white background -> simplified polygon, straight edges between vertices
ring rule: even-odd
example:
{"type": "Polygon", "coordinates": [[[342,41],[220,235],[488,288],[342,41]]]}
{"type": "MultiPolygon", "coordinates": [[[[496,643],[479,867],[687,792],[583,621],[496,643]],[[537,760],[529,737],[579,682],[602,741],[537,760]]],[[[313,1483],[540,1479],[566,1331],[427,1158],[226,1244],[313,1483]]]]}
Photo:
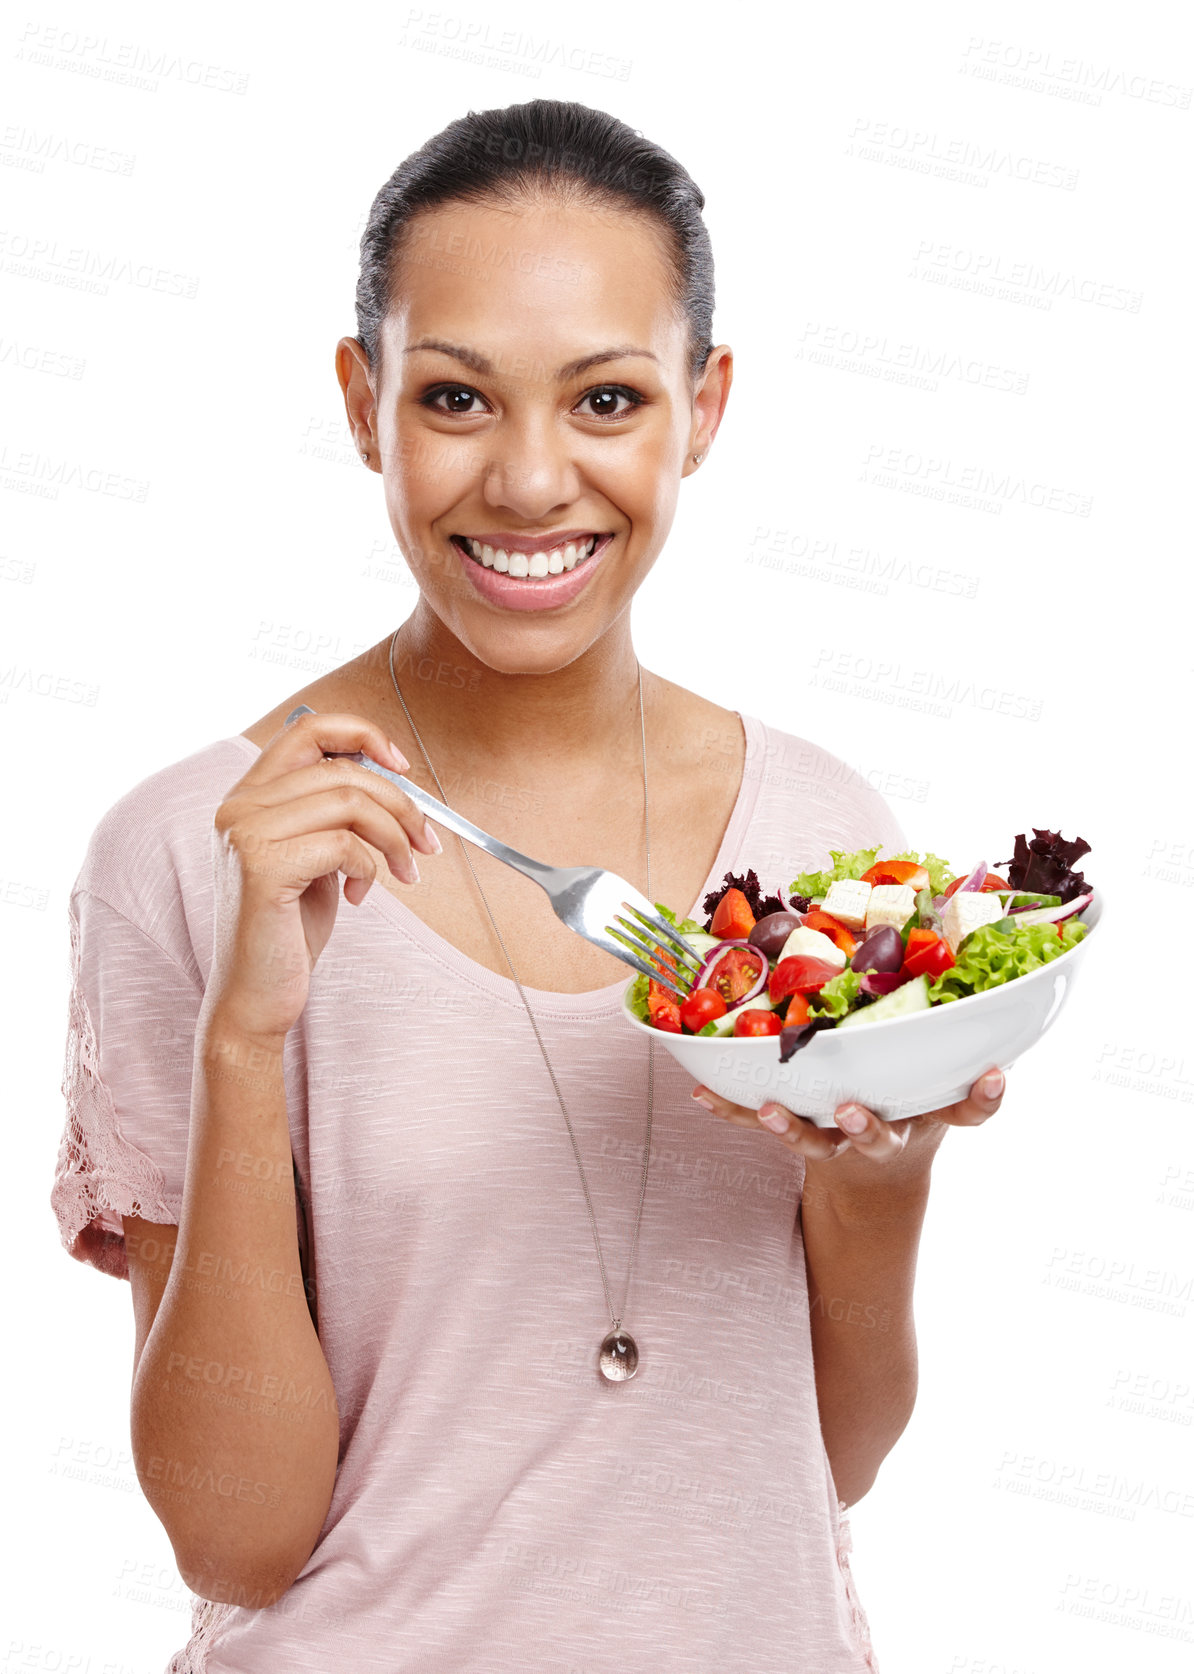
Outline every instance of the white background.
{"type": "Polygon", "coordinates": [[[401,159],[458,114],[546,95],[607,108],[680,157],[704,190],[718,268],[715,337],[736,350],[736,380],[724,426],[635,607],[636,648],[648,668],[844,755],[887,794],[913,842],[966,865],[1009,855],[1014,834],[1036,824],[1086,836],[1108,915],[1072,1001],[1045,1041],[1011,1071],[1004,1110],[982,1130],[950,1133],[937,1159],[916,1288],[922,1383],[914,1418],[853,1517],[855,1570],[883,1674],[1034,1674],[1187,1668],[1194,1635],[1194,1249],[1194,1069],[1182,935],[1194,884],[1188,760],[1191,55],[1174,5],[803,6],[769,21],[740,6],[710,27],[684,12],[635,4],[422,8],[363,1],[310,31],[296,14],[222,3],[187,10],[58,1],[4,24],[0,517],[0,705],[10,798],[0,857],[8,1155],[9,1377],[10,1528],[20,1532],[0,1668],[156,1673],[187,1635],[187,1596],[128,1458],[132,1318],[128,1289],[65,1258],[47,1203],[61,1127],[69,888],[96,820],[122,792],[158,768],[248,725],[294,690],[392,631],[416,597],[385,520],[378,478],[362,469],[346,434],[332,351],[353,320],[358,239],[373,195],[401,159]]]}

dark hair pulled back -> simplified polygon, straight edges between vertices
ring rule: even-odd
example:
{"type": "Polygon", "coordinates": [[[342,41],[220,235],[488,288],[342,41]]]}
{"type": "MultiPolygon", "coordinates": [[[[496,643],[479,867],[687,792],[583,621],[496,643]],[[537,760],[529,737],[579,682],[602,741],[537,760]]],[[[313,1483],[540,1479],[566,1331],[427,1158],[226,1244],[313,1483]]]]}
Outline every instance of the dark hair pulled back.
{"type": "Polygon", "coordinates": [[[549,188],[654,217],[668,238],[674,276],[673,301],[688,318],[689,372],[694,381],[701,375],[712,348],[714,272],[710,240],[701,215],[706,199],[678,160],[614,116],[579,103],[538,99],[526,103],[467,114],[451,123],[401,163],[375,197],[360,244],[361,262],[356,294],[357,333],[372,369],[379,370],[381,358],[380,328],[390,306],[396,260],[404,249],[412,221],[422,212],[449,202],[512,201],[549,188]]]}

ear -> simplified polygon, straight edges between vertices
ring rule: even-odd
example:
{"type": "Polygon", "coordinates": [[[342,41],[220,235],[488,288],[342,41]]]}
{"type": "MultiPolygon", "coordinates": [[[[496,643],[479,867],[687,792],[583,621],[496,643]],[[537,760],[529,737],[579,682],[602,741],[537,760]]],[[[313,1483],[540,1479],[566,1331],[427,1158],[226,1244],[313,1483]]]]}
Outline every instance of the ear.
{"type": "Polygon", "coordinates": [[[692,420],[685,463],[682,475],[689,475],[699,467],[693,455],[706,455],[721,423],[733,379],[733,355],[729,345],[719,345],[713,349],[694,391],[692,420]]]}
{"type": "Polygon", "coordinates": [[[378,440],[375,432],[376,403],[372,372],[362,343],[356,337],[344,337],[338,342],[336,350],[336,373],[343,393],[348,423],[358,452],[369,455],[371,469],[376,461],[378,440]]]}

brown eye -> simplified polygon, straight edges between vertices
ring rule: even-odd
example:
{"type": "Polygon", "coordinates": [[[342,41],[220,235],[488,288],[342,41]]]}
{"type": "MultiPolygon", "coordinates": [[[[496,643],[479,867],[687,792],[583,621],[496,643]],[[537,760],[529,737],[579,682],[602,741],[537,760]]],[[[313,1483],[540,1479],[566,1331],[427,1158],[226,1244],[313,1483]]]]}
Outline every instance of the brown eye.
{"type": "Polygon", "coordinates": [[[587,416],[594,416],[604,418],[624,416],[636,406],[641,405],[642,398],[632,391],[621,386],[602,386],[586,393],[577,405],[582,408],[589,403],[587,416]],[[622,400],[628,404],[621,407],[617,405],[622,400]]]}
{"type": "Polygon", "coordinates": [[[482,399],[476,391],[461,385],[445,385],[429,391],[421,398],[421,404],[428,406],[431,410],[450,413],[457,416],[471,416],[475,413],[484,410],[481,404],[482,399]],[[446,404],[440,405],[441,398],[445,400],[446,404]]]}

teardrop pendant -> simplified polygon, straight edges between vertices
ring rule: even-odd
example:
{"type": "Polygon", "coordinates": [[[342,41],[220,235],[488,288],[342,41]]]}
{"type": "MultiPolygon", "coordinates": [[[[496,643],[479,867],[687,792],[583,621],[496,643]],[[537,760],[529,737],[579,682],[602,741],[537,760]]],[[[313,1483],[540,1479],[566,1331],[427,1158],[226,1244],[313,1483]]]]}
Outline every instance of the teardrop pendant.
{"type": "Polygon", "coordinates": [[[627,1332],[619,1329],[611,1331],[601,1343],[598,1362],[601,1375],[608,1381],[615,1382],[626,1381],[636,1374],[638,1362],[638,1351],[633,1337],[627,1332]]]}

